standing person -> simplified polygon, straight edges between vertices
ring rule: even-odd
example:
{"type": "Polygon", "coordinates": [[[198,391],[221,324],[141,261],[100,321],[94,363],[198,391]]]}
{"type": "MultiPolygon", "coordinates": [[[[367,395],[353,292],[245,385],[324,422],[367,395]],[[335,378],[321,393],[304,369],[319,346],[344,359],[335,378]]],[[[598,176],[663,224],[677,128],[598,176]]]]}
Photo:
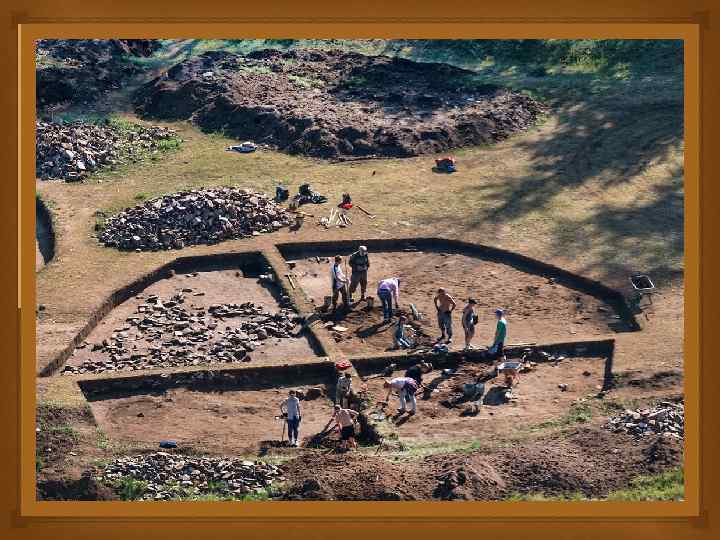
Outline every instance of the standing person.
{"type": "Polygon", "coordinates": [[[400,278],[394,277],[396,278],[388,278],[380,281],[378,285],[377,294],[381,301],[383,310],[384,322],[388,322],[392,319],[393,301],[394,300],[396,308],[399,307],[399,292],[400,278]]]}
{"type": "Polygon", "coordinates": [[[366,246],[359,246],[358,250],[349,257],[349,264],[352,270],[350,284],[349,297],[351,302],[358,285],[360,285],[361,295],[360,301],[365,300],[368,280],[368,272],[370,264],[366,246]]]}
{"type": "Polygon", "coordinates": [[[294,390],[289,390],[289,396],[280,406],[281,412],[286,418],[288,429],[288,438],[290,446],[298,447],[299,426],[301,419],[300,403],[294,390]]]}
{"type": "Polygon", "coordinates": [[[336,385],[336,399],[335,403],[346,409],[349,405],[350,398],[352,391],[352,377],[351,373],[347,372],[345,374],[341,374],[336,385]]]}
{"type": "Polygon", "coordinates": [[[334,407],[333,415],[323,430],[324,432],[330,426],[332,422],[335,422],[336,426],[340,428],[341,442],[341,448],[346,450],[349,443],[354,448],[358,447],[355,439],[355,424],[356,420],[359,415],[357,412],[351,409],[342,408],[338,403],[334,407]]]}
{"type": "Polygon", "coordinates": [[[504,311],[501,309],[496,309],[495,313],[498,320],[493,344],[492,345],[489,350],[490,354],[495,358],[501,358],[504,354],[504,345],[507,335],[507,322],[504,316],[504,311]]]}
{"type": "Polygon", "coordinates": [[[437,311],[438,323],[441,333],[441,335],[436,342],[440,342],[444,340],[447,333],[447,342],[448,344],[452,343],[452,337],[453,333],[452,326],[452,311],[456,308],[456,303],[452,297],[448,294],[444,288],[440,288],[433,300],[437,311]]]}
{"type": "Polygon", "coordinates": [[[349,305],[347,287],[348,280],[341,268],[342,258],[343,257],[337,256],[334,259],[334,263],[331,268],[332,301],[332,307],[333,315],[336,311],[337,307],[338,295],[342,294],[343,304],[346,309],[349,305]]]}
{"type": "Polygon", "coordinates": [[[409,377],[398,377],[384,382],[384,388],[388,388],[388,392],[384,402],[387,403],[393,390],[397,391],[399,399],[400,407],[396,410],[400,414],[406,413],[406,402],[409,401],[411,406],[410,415],[414,415],[416,412],[416,401],[415,394],[417,390],[417,384],[415,380],[409,377]]]}
{"type": "Polygon", "coordinates": [[[463,310],[462,323],[465,335],[465,350],[474,348],[471,343],[475,333],[475,326],[478,322],[478,318],[474,310],[477,303],[475,299],[469,298],[467,304],[463,310]]]}

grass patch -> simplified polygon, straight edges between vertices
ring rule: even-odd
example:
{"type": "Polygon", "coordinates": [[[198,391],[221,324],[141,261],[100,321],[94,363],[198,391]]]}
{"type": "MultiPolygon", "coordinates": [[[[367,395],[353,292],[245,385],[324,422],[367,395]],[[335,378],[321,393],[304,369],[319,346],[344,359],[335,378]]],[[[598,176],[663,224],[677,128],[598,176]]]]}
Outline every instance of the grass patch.
{"type": "Polygon", "coordinates": [[[578,424],[587,423],[593,418],[593,407],[587,402],[581,402],[572,404],[567,414],[561,418],[556,420],[552,420],[535,425],[530,428],[531,431],[539,431],[551,428],[566,428],[578,424]]]}
{"type": "Polygon", "coordinates": [[[628,488],[611,492],[605,498],[595,498],[589,497],[579,492],[555,496],[549,496],[542,493],[513,493],[504,500],[517,502],[522,501],[592,501],[602,500],[615,501],[682,501],[684,496],[684,469],[677,467],[656,475],[641,476],[632,480],[628,488]]]}
{"type": "Polygon", "coordinates": [[[109,450],[110,442],[107,436],[101,428],[97,426],[96,431],[97,445],[99,449],[104,450],[109,450]]]}
{"type": "Polygon", "coordinates": [[[608,495],[607,499],[615,501],[679,501],[683,499],[684,495],[684,472],[682,468],[677,467],[656,475],[642,476],[633,480],[629,488],[612,492],[608,495]]]}

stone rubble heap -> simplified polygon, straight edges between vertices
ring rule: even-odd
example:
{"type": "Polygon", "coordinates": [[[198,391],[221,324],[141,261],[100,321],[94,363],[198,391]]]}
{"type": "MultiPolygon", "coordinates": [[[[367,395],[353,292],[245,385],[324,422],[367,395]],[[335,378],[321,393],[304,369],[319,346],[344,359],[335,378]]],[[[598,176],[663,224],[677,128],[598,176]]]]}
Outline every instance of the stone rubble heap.
{"type": "Polygon", "coordinates": [[[163,249],[181,249],[187,245],[215,244],[223,240],[255,236],[265,232],[273,232],[291,223],[291,218],[285,210],[277,206],[273,200],[265,194],[232,187],[217,188],[185,191],[149,200],[143,204],[126,210],[108,219],[98,239],[107,246],[122,250],[153,251],[163,249]]]}
{"type": "Polygon", "coordinates": [[[283,309],[273,314],[250,302],[242,304],[213,304],[208,308],[200,307],[188,308],[184,305],[186,293],[193,293],[193,289],[188,287],[166,300],[151,294],[137,308],[135,313],[126,319],[126,325],[115,329],[110,338],[92,345],[82,344],[77,348],[81,350],[90,346],[92,353],[100,352],[105,358],[94,360],[87,360],[78,366],[65,366],[62,374],[77,375],[81,374],[192,366],[215,363],[247,362],[251,360],[250,353],[272,338],[283,339],[291,338],[293,331],[300,321],[300,316],[289,309],[283,309]],[[238,318],[236,326],[226,326],[224,330],[218,330],[218,325],[227,318],[238,318]],[[141,349],[137,345],[141,340],[148,344],[141,349]]]}
{"type": "Polygon", "coordinates": [[[36,176],[43,179],[61,179],[67,181],[81,181],[92,172],[105,168],[111,168],[128,161],[137,161],[146,154],[158,151],[159,141],[177,138],[176,131],[162,127],[137,125],[132,129],[120,129],[108,123],[97,124],[78,121],[70,123],[57,123],[36,121],[36,176]]]}
{"type": "Polygon", "coordinates": [[[101,482],[111,485],[115,484],[123,478],[129,477],[148,484],[141,500],[169,500],[175,498],[180,492],[189,495],[200,495],[213,494],[222,497],[236,497],[263,491],[275,480],[283,481],[279,467],[268,463],[227,458],[189,456],[164,452],[157,452],[153,454],[119,458],[107,465],[96,474],[101,482]]]}
{"type": "Polygon", "coordinates": [[[638,437],[653,433],[662,434],[669,437],[684,438],[684,405],[680,403],[661,402],[658,406],[650,409],[625,410],[622,414],[612,418],[604,427],[616,433],[627,433],[638,437]]]}

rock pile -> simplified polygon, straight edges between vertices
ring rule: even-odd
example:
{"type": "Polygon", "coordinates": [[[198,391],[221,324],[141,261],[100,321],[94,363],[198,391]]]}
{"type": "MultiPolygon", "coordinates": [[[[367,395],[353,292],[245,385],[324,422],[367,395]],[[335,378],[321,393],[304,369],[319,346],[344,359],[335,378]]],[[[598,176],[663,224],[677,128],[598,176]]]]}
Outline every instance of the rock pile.
{"type": "Polygon", "coordinates": [[[154,126],[149,127],[137,125],[130,129],[120,129],[111,123],[97,124],[78,121],[70,123],[57,123],[36,121],[36,176],[43,179],[62,179],[68,181],[82,181],[89,173],[105,168],[110,168],[129,160],[137,160],[148,154],[158,150],[159,141],[177,138],[175,130],[154,126]]]}
{"type": "Polygon", "coordinates": [[[164,452],[116,459],[97,473],[97,477],[101,482],[115,486],[119,480],[129,477],[146,483],[145,491],[142,496],[142,500],[169,500],[181,495],[200,495],[213,494],[222,497],[236,497],[264,491],[274,480],[283,480],[281,471],[277,466],[263,462],[226,458],[188,456],[164,452]]]}
{"type": "Polygon", "coordinates": [[[289,339],[301,316],[287,308],[273,314],[250,302],[239,305],[233,304],[215,304],[206,309],[202,307],[188,308],[184,305],[186,293],[193,293],[193,288],[185,288],[165,301],[156,295],[149,295],[137,308],[135,313],[126,319],[126,325],[115,329],[110,338],[95,344],[81,344],[78,349],[90,348],[91,353],[100,353],[101,358],[85,360],[80,366],[66,365],[62,374],[77,375],[81,374],[191,366],[214,363],[251,362],[249,353],[261,347],[272,338],[289,339]],[[218,330],[218,324],[228,317],[237,318],[236,326],[226,326],[224,330],[218,330]]]}
{"type": "Polygon", "coordinates": [[[657,406],[651,409],[626,410],[620,415],[611,419],[604,427],[616,433],[627,433],[638,437],[652,433],[661,434],[671,437],[684,438],[684,407],[682,403],[678,404],[667,402],[662,402],[657,406]]]}
{"type": "Polygon", "coordinates": [[[98,239],[107,246],[123,250],[154,251],[162,249],[181,249],[187,245],[212,244],[228,239],[256,236],[264,232],[272,232],[290,224],[291,216],[265,194],[232,187],[217,188],[185,191],[149,200],[143,204],[126,210],[108,219],[98,239]]]}

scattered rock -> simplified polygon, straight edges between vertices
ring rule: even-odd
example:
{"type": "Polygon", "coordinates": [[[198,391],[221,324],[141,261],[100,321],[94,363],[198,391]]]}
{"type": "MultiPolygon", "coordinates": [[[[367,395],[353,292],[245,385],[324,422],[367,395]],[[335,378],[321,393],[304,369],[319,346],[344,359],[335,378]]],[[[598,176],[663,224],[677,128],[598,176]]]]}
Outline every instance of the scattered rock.
{"type": "Polygon", "coordinates": [[[626,410],[622,414],[612,418],[604,427],[616,433],[627,433],[638,437],[653,433],[662,434],[666,436],[680,439],[684,437],[684,405],[667,402],[663,402],[651,409],[626,410]]]}
{"type": "Polygon", "coordinates": [[[157,149],[160,141],[176,138],[176,131],[162,127],[134,125],[131,129],[120,128],[110,123],[88,123],[80,121],[69,123],[57,123],[36,121],[36,176],[42,179],[61,179],[67,181],[81,181],[93,172],[108,168],[113,168],[126,161],[140,159],[145,155],[157,149]]]}
{"type": "Polygon", "coordinates": [[[146,500],[168,500],[173,498],[179,490],[192,495],[215,494],[221,496],[240,496],[266,489],[275,479],[282,478],[280,469],[272,464],[231,458],[211,457],[199,457],[163,452],[157,452],[153,454],[119,458],[95,472],[98,481],[111,486],[122,478],[129,477],[148,483],[141,499],[146,500]]]}

